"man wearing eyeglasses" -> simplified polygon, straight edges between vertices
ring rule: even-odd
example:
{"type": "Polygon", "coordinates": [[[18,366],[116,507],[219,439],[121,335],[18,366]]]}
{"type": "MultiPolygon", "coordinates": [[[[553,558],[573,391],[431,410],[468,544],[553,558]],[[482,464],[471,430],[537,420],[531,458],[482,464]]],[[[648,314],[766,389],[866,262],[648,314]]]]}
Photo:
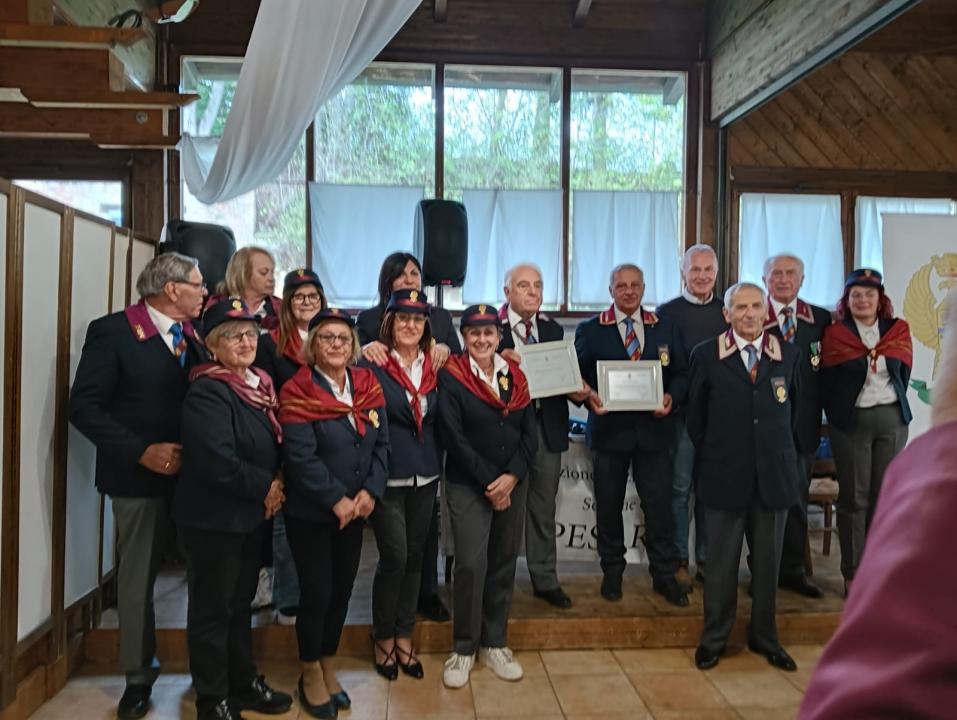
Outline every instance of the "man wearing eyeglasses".
{"type": "Polygon", "coordinates": [[[136,280],[140,302],[90,323],[71,393],[70,420],[97,448],[96,485],[100,492],[110,496],[117,532],[117,582],[121,664],[128,682],[116,715],[122,720],[141,718],[149,711],[151,688],[160,670],[156,656],[153,586],[166,541],[170,498],[181,463],[180,417],[190,369],[209,358],[191,323],[201,311],[207,291],[196,258],[168,252],[150,261],[136,280]]]}

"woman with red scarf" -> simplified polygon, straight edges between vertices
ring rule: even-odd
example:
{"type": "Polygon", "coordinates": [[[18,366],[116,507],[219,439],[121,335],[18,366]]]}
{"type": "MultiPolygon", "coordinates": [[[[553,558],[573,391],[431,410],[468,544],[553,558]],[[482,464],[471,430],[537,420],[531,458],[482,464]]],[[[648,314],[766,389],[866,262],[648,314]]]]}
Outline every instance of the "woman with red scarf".
{"type": "Polygon", "coordinates": [[[894,318],[892,304],[885,294],[881,273],[870,269],[857,269],[848,276],[843,295],[837,307],[838,321],[827,328],[822,341],[822,392],[839,483],[838,512],[838,530],[841,549],[841,569],[847,587],[854,578],[874,512],[887,466],[905,446],[912,415],[906,395],[912,366],[912,346],[909,325],[902,319],[894,318]]]}
{"type": "Polygon", "coordinates": [[[337,651],[361,554],[363,519],[368,518],[386,489],[389,437],[383,390],[371,369],[354,367],[360,351],[352,319],[342,310],[326,308],[315,315],[309,323],[309,333],[304,343],[304,366],[280,389],[280,420],[282,424],[287,501],[284,510],[287,534],[299,577],[300,595],[296,631],[302,671],[299,681],[299,699],[305,711],[314,717],[332,718],[352,704],[336,677],[330,661],[337,651]]]}
{"type": "Polygon", "coordinates": [[[436,438],[435,421],[437,413],[437,379],[430,352],[433,343],[429,318],[430,306],[422,292],[413,288],[393,291],[386,307],[378,340],[389,350],[384,365],[367,364],[375,373],[384,391],[390,438],[389,470],[387,488],[370,519],[379,551],[379,559],[373,582],[372,600],[376,671],[391,681],[397,678],[399,668],[412,677],[423,678],[423,669],[414,652],[411,639],[420,584],[424,548],[434,508],[439,476],[442,470],[442,453],[436,438]]]}
{"type": "Polygon", "coordinates": [[[206,343],[215,361],[194,368],[182,412],[182,466],[174,495],[172,515],[178,526],[187,557],[188,596],[187,641],[199,720],[228,720],[239,717],[242,709],[271,714],[285,713],[291,705],[291,696],[273,691],[257,673],[251,657],[251,601],[256,590],[260,548],[266,520],[278,511],[283,501],[283,483],[279,473],[281,430],[276,414],[278,404],[269,375],[252,366],[259,335],[258,322],[238,297],[224,299],[205,310],[206,343]]]}
{"type": "Polygon", "coordinates": [[[508,620],[514,583],[516,561],[524,518],[525,478],[537,445],[537,426],[526,378],[516,365],[496,353],[502,332],[496,306],[481,304],[466,308],[460,321],[467,353],[451,357],[439,373],[439,428],[447,454],[445,491],[455,546],[455,564],[453,590],[453,652],[445,665],[443,680],[447,687],[458,688],[467,685],[477,650],[483,663],[503,680],[519,680],[524,672],[506,645],[508,620]]]}

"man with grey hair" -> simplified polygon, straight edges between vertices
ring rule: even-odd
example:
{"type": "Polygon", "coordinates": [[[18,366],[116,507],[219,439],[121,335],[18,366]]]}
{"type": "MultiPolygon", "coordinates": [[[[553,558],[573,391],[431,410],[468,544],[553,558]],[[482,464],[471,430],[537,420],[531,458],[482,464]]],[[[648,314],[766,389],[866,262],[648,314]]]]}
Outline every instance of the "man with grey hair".
{"type": "Polygon", "coordinates": [[[96,446],[96,485],[100,492],[110,496],[117,532],[117,584],[120,642],[120,660],[127,684],[116,713],[120,720],[139,718],[149,712],[151,688],[160,670],[156,652],[153,589],[159,562],[164,552],[169,515],[169,501],[181,462],[180,429],[181,406],[187,390],[190,368],[209,359],[191,324],[202,308],[206,290],[196,259],[170,252],[150,260],[135,283],[141,298],[137,304],[90,322],[70,397],[70,422],[96,446]]]}
{"type": "MultiPolygon", "coordinates": [[[[714,291],[717,274],[717,257],[712,247],[704,244],[696,244],[687,249],[683,257],[681,271],[683,288],[681,295],[659,306],[657,312],[659,316],[670,318],[678,328],[684,345],[690,351],[700,343],[718,336],[727,329],[722,300],[714,291]]],[[[688,569],[690,555],[689,548],[689,508],[693,492],[694,447],[687,432],[683,408],[679,408],[675,423],[677,436],[672,494],[672,509],[675,525],[675,546],[679,559],[679,567],[675,579],[688,591],[692,590],[693,581],[688,569]]],[[[703,505],[694,501],[696,580],[704,582],[707,547],[703,505]]]]}
{"type": "Polygon", "coordinates": [[[750,283],[739,283],[726,291],[724,315],[732,328],[715,339],[697,345],[692,354],[687,410],[687,429],[696,449],[697,496],[705,508],[706,523],[710,537],[708,567],[704,585],[704,629],[694,659],[699,670],[714,668],[724,651],[736,618],[738,573],[745,532],[751,539],[753,600],[748,635],[748,647],[782,670],[795,671],[795,662],[779,644],[775,616],[776,588],[787,510],[798,500],[795,438],[800,352],[763,328],[767,315],[767,298],[762,288],[750,283]]]}

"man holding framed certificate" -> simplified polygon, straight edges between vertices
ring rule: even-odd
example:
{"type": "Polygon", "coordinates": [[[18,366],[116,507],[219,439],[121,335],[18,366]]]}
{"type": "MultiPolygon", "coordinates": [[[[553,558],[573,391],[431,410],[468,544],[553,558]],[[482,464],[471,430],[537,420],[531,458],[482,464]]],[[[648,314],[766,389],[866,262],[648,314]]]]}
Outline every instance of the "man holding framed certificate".
{"type": "MultiPolygon", "coordinates": [[[[538,432],[538,447],[529,469],[525,524],[525,543],[527,564],[535,595],[556,607],[564,609],[571,607],[572,601],[559,584],[556,567],[557,560],[555,515],[562,454],[568,447],[568,398],[580,403],[588,396],[586,386],[580,392],[537,397],[534,401],[538,432]]],[[[533,264],[519,264],[505,274],[504,291],[506,302],[498,313],[503,326],[499,352],[503,357],[521,363],[532,387],[533,383],[564,382],[563,377],[570,374],[561,368],[546,378],[538,378],[523,354],[564,339],[564,331],[560,324],[540,312],[543,294],[543,284],[540,271],[533,264]]],[[[578,368],[576,364],[570,368],[577,376],[578,368]]],[[[561,365],[562,358],[558,356],[556,365],[561,365]]],[[[542,358],[546,363],[554,358],[542,358]]]]}
{"type": "Polygon", "coordinates": [[[621,264],[611,270],[609,290],[614,301],[611,307],[577,327],[575,344],[583,379],[592,387],[598,387],[599,363],[604,361],[633,362],[635,382],[630,385],[628,378],[608,378],[605,398],[593,391],[589,395],[586,440],[593,453],[598,548],[603,574],[601,593],[606,600],[616,601],[622,598],[622,575],[626,565],[622,511],[629,468],[633,475],[645,518],[644,540],[654,590],[676,606],[688,606],[687,596],[674,577],[679,563],[674,544],[674,524],[671,510],[674,428],[671,415],[676,406],[684,401],[687,389],[687,356],[675,324],[641,308],[644,290],[643,271],[634,264],[621,264]],[[641,366],[635,361],[651,361],[661,365],[654,383],[663,390],[656,410],[613,411],[608,408],[622,401],[616,394],[621,387],[627,395],[641,390],[641,381],[649,379],[637,371],[641,366]]]}

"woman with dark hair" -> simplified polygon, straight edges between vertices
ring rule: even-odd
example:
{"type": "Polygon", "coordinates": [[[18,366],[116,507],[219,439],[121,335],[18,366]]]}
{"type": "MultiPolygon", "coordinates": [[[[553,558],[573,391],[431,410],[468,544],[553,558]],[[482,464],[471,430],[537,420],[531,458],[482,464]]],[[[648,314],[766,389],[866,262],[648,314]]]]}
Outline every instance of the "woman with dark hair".
{"type": "Polygon", "coordinates": [[[432,339],[428,319],[430,306],[419,290],[402,289],[392,293],[383,319],[380,340],[390,350],[387,362],[383,367],[367,363],[375,373],[384,391],[390,438],[389,472],[386,490],[370,518],[379,551],[379,559],[373,582],[372,597],[376,670],[389,680],[396,680],[398,669],[415,678],[423,678],[423,669],[414,652],[411,639],[419,593],[423,551],[434,510],[438,481],[442,467],[442,454],[436,438],[437,380],[430,353],[432,339]]]}
{"type": "Polygon", "coordinates": [[[894,317],[890,299],[886,296],[880,272],[868,269],[857,269],[848,276],[843,295],[837,306],[838,321],[826,329],[822,344],[822,392],[839,483],[838,512],[838,529],[841,548],[841,569],[847,587],[853,579],[860,560],[887,466],[906,444],[912,415],[906,395],[912,366],[912,343],[907,322],[894,317]]]}

